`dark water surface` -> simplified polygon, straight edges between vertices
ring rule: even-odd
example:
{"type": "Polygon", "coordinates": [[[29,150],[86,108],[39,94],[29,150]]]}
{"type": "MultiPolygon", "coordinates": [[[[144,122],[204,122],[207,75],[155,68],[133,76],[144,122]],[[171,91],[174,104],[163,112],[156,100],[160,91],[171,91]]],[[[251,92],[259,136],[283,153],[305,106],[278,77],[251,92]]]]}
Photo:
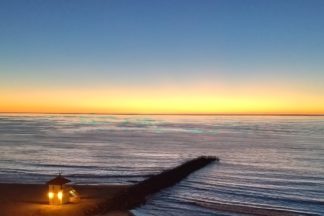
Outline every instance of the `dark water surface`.
{"type": "Polygon", "coordinates": [[[228,212],[216,212],[212,206],[220,203],[306,212],[324,215],[324,117],[280,116],[149,116],[69,115],[27,115],[1,114],[0,119],[0,182],[43,183],[56,174],[61,171],[77,184],[129,183],[139,181],[154,173],[179,164],[187,159],[202,155],[214,155],[220,157],[221,161],[196,172],[175,186],[155,195],[146,205],[133,211],[137,215],[199,215],[236,215],[228,212]]]}

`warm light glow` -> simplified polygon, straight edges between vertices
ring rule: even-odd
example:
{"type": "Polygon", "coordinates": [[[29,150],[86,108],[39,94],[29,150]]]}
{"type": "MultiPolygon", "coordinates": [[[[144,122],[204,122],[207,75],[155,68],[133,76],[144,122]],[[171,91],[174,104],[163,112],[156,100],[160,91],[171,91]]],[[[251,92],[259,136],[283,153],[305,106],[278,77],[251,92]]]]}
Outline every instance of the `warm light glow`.
{"type": "Polygon", "coordinates": [[[69,192],[72,196],[76,196],[76,194],[74,190],[70,190],[69,192]]]}
{"type": "Polygon", "coordinates": [[[1,106],[0,107],[0,112],[25,112],[48,113],[97,113],[120,114],[129,114],[133,113],[140,114],[324,114],[324,95],[319,91],[307,91],[300,87],[296,86],[270,86],[258,84],[242,86],[229,86],[219,83],[214,85],[208,84],[175,86],[177,85],[150,87],[127,87],[127,86],[104,88],[96,87],[90,89],[76,88],[71,89],[67,88],[55,89],[48,88],[36,89],[31,89],[17,88],[14,90],[3,90],[0,95],[1,106]]]}
{"type": "Polygon", "coordinates": [[[54,195],[54,193],[53,192],[49,192],[48,195],[49,199],[53,199],[54,195]]]}
{"type": "Polygon", "coordinates": [[[62,200],[63,195],[62,191],[59,191],[57,195],[58,197],[58,199],[62,200]]]}

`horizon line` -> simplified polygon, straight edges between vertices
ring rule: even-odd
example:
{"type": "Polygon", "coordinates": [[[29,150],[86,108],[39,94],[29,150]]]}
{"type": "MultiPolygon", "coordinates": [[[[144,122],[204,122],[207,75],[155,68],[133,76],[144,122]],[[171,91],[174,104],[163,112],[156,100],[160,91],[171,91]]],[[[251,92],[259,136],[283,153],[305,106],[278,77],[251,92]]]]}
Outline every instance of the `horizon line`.
{"type": "Polygon", "coordinates": [[[306,114],[308,113],[115,113],[95,112],[1,112],[0,110],[0,114],[52,114],[79,115],[158,115],[187,116],[324,116],[324,113],[306,114]]]}

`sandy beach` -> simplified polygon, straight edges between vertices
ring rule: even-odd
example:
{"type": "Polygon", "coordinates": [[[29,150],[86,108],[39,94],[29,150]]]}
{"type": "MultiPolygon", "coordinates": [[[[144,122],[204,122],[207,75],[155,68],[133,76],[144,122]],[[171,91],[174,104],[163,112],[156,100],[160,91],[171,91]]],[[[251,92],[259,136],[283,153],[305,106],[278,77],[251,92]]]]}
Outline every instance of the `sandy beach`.
{"type": "MultiPolygon", "coordinates": [[[[100,202],[112,198],[115,194],[124,190],[130,186],[124,185],[102,185],[98,186],[78,185],[73,186],[80,194],[81,199],[80,203],[75,204],[55,205],[49,205],[47,198],[47,186],[39,184],[18,184],[0,183],[0,215],[3,216],[82,216],[85,214],[85,210],[93,207],[100,202]]],[[[261,208],[258,208],[246,206],[232,205],[221,203],[208,207],[217,211],[232,212],[232,213],[264,216],[268,215],[281,216],[313,215],[316,214],[308,214],[300,212],[261,208]]],[[[114,211],[104,214],[104,216],[132,216],[133,214],[126,210],[124,211],[114,211]]]]}
{"type": "MultiPolygon", "coordinates": [[[[81,199],[80,203],[74,204],[68,204],[59,206],[49,205],[47,198],[47,185],[33,184],[14,184],[0,183],[0,215],[3,216],[82,216],[85,209],[90,207],[103,200],[108,199],[118,192],[128,187],[123,185],[112,185],[90,186],[73,186],[80,194],[81,199]]],[[[105,215],[127,216],[132,214],[127,211],[121,211],[117,212],[112,212],[105,215]]]]}

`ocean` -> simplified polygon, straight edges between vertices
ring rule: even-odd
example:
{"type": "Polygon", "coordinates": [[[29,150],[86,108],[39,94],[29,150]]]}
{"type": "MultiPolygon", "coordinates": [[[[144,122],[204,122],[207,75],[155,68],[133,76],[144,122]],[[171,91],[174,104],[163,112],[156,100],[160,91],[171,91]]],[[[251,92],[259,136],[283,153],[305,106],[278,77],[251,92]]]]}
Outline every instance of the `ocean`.
{"type": "Polygon", "coordinates": [[[21,183],[44,183],[51,178],[61,172],[76,184],[126,184],[138,182],[165,169],[178,165],[187,160],[202,155],[218,156],[221,162],[212,164],[192,174],[178,184],[155,195],[143,206],[132,211],[137,216],[155,215],[159,216],[180,215],[196,216],[219,215],[240,215],[234,213],[216,210],[215,206],[221,204],[240,205],[264,208],[279,209],[324,215],[324,116],[188,116],[162,115],[96,115],[32,114],[0,114],[0,182],[21,183]]]}

